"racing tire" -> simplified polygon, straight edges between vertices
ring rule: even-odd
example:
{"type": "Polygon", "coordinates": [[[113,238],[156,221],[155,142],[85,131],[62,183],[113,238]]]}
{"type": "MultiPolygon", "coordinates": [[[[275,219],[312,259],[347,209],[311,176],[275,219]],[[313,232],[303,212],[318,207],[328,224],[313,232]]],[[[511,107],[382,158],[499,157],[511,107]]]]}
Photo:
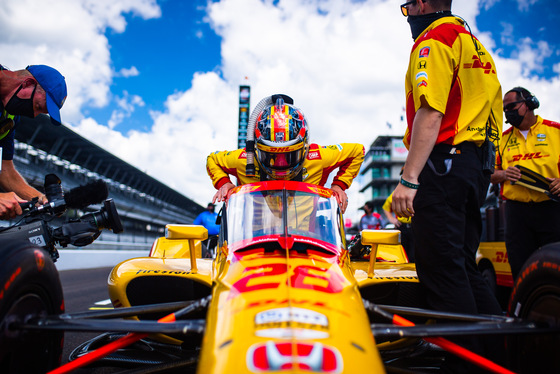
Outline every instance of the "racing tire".
{"type": "Polygon", "coordinates": [[[0,246],[0,373],[44,373],[59,366],[62,354],[64,332],[25,331],[12,328],[13,324],[19,322],[25,322],[34,317],[59,314],[65,311],[62,288],[57,270],[48,253],[42,249],[27,242],[17,242],[2,240],[0,246]]]}
{"type": "MultiPolygon", "coordinates": [[[[560,326],[560,242],[544,246],[528,258],[520,272],[513,289],[508,308],[508,315],[550,326],[560,326]]],[[[560,345],[560,334],[528,334],[507,337],[507,349],[509,361],[514,371],[521,373],[537,373],[560,372],[560,356],[557,349],[560,345]]]]}

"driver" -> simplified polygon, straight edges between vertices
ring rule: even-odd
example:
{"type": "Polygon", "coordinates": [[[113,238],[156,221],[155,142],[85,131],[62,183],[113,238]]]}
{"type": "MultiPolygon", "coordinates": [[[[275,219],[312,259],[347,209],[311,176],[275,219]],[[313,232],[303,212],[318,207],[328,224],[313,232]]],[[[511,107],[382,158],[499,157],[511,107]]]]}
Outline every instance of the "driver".
{"type": "Polygon", "coordinates": [[[345,190],[349,188],[353,180],[357,176],[364,157],[364,145],[355,143],[344,143],[327,146],[320,146],[309,142],[309,129],[307,121],[302,111],[290,104],[285,103],[280,96],[275,103],[264,108],[258,116],[255,128],[256,156],[257,161],[255,177],[246,175],[247,155],[245,148],[234,151],[215,152],[207,157],[207,171],[217,192],[213,198],[213,203],[227,200],[228,192],[236,186],[231,182],[229,175],[235,176],[240,184],[254,183],[263,180],[294,180],[324,186],[330,174],[334,169],[339,168],[331,186],[343,213],[347,208],[348,200],[345,190]]]}

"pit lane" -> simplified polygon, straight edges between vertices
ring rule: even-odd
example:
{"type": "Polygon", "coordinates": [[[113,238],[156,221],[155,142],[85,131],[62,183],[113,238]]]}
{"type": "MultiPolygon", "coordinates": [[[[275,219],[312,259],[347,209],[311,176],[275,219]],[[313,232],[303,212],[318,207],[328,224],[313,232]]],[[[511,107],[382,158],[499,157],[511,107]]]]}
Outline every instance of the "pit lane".
{"type": "MultiPolygon", "coordinates": [[[[59,272],[64,294],[66,310],[67,313],[73,313],[87,310],[98,302],[109,299],[107,288],[107,279],[112,267],[89,269],[65,270],[59,272]]],[[[74,332],[66,332],[65,334],[62,364],[67,363],[69,355],[74,348],[85,341],[97,336],[100,333],[74,332]]],[[[121,368],[84,368],[73,371],[73,373],[82,374],[97,374],[114,373],[125,370],[121,368]]]]}

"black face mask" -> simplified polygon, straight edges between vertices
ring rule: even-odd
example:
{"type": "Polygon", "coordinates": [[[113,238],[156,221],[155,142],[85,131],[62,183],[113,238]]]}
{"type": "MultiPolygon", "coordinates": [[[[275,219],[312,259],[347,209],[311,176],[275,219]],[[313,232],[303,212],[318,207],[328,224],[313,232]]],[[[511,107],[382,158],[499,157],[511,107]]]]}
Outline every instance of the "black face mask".
{"type": "Polygon", "coordinates": [[[37,86],[36,84],[35,87],[30,98],[28,99],[22,99],[16,96],[23,87],[23,85],[21,85],[6,105],[5,109],[9,114],[14,115],[20,115],[32,118],[34,118],[34,113],[33,102],[34,96],[37,86]]]}
{"type": "Polygon", "coordinates": [[[425,29],[432,23],[440,18],[452,15],[451,11],[438,11],[440,12],[426,14],[422,15],[410,15],[407,17],[407,21],[409,24],[411,29],[412,35],[413,40],[416,40],[425,29]]]}
{"type": "Polygon", "coordinates": [[[519,113],[519,109],[515,110],[505,112],[506,122],[517,128],[520,126],[525,116],[521,116],[519,113]]]}

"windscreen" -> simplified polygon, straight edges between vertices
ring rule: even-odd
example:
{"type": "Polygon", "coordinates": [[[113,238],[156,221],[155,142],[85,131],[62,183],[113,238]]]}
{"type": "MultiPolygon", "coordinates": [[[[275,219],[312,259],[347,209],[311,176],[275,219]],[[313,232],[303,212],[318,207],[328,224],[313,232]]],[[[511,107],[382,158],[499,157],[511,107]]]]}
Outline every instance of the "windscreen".
{"type": "Polygon", "coordinates": [[[334,197],[326,198],[313,193],[291,190],[268,190],[232,195],[228,203],[228,243],[235,250],[242,248],[256,241],[277,240],[278,236],[287,235],[292,236],[297,241],[303,241],[308,238],[327,243],[338,248],[342,246],[339,223],[337,216],[337,205],[334,197]]]}

